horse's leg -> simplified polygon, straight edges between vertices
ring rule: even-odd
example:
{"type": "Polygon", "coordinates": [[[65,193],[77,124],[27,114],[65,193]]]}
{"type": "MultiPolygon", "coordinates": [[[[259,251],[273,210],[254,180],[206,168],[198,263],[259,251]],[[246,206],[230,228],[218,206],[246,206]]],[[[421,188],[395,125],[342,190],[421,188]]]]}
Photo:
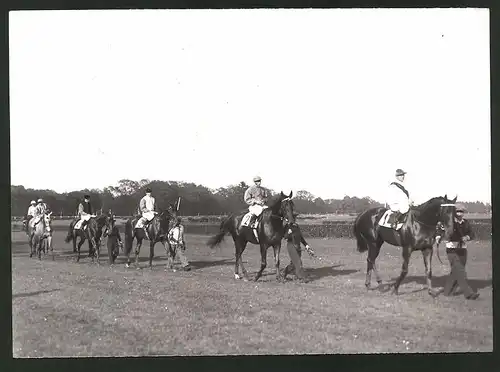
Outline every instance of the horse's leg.
{"type": "MultiPolygon", "coordinates": [[[[81,248],[84,243],[86,239],[85,237],[81,236],[80,237],[80,241],[79,241],[77,249],[78,253],[77,258],[77,262],[81,261],[80,260],[81,254],[81,248]]],[[[76,236],[75,239],[76,241],[76,236]]]]}
{"type": "Polygon", "coordinates": [[[149,268],[152,269],[152,263],[154,255],[154,248],[155,244],[154,240],[151,240],[150,243],[150,247],[149,264],[149,268]]]}
{"type": "Polygon", "coordinates": [[[28,257],[32,258],[33,254],[33,236],[30,235],[29,238],[30,254],[30,256],[28,257]]]}
{"type": "Polygon", "coordinates": [[[274,260],[276,272],[276,280],[280,282],[284,282],[284,278],[282,274],[279,269],[280,263],[280,255],[281,241],[279,244],[275,245],[273,245],[274,260]]]}
{"type": "Polygon", "coordinates": [[[383,241],[381,238],[378,238],[376,242],[372,242],[368,243],[367,266],[367,274],[366,278],[365,285],[367,289],[376,289],[383,283],[376,268],[376,259],[378,258],[383,241]],[[378,286],[373,288],[371,286],[371,273],[372,269],[375,274],[375,276],[378,286]]]}
{"type": "Polygon", "coordinates": [[[433,252],[432,245],[431,247],[425,248],[422,251],[423,258],[424,262],[428,293],[432,296],[434,296],[438,294],[433,290],[432,285],[432,258],[433,252]]]}
{"type": "Polygon", "coordinates": [[[242,255],[246,247],[247,243],[246,241],[239,240],[235,240],[235,254],[236,258],[235,265],[235,273],[234,275],[235,279],[241,279],[241,276],[239,274],[239,267],[241,267],[244,281],[248,281],[249,280],[247,271],[243,264],[242,259],[242,255]]]}
{"type": "Polygon", "coordinates": [[[101,240],[99,239],[100,240],[96,242],[94,238],[94,245],[96,254],[97,264],[100,265],[100,250],[101,240]]]}
{"type": "Polygon", "coordinates": [[[73,231],[73,237],[72,241],[73,245],[73,253],[77,253],[77,240],[76,242],[77,237],[75,233],[73,231]]]}
{"type": "Polygon", "coordinates": [[[267,246],[263,244],[260,245],[261,259],[261,265],[260,269],[257,273],[254,279],[254,281],[256,281],[261,277],[263,272],[267,265],[267,246]]]}
{"type": "Polygon", "coordinates": [[[49,247],[51,252],[53,262],[55,259],[54,252],[52,242],[52,233],[47,237],[47,241],[48,247],[49,247]]]}
{"type": "Polygon", "coordinates": [[[404,246],[402,247],[403,253],[402,251],[403,261],[401,274],[394,284],[394,288],[392,293],[397,295],[398,294],[399,286],[406,276],[408,272],[409,261],[411,254],[411,248],[408,246],[404,246]]]}
{"type": "Polygon", "coordinates": [[[142,245],[142,240],[144,239],[138,236],[137,237],[135,253],[135,263],[136,269],[139,269],[139,259],[140,249],[142,245]]]}

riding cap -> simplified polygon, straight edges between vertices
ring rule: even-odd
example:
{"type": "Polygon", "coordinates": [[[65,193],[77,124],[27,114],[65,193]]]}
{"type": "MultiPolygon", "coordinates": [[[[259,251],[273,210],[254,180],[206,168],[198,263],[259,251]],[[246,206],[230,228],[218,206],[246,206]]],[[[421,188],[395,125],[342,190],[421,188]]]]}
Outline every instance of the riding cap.
{"type": "Polygon", "coordinates": [[[151,193],[152,192],[151,188],[147,187],[149,188],[146,188],[145,192],[147,193],[151,193]]]}
{"type": "Polygon", "coordinates": [[[456,204],[456,212],[465,212],[465,208],[463,204],[456,204]]]}
{"type": "Polygon", "coordinates": [[[40,198],[36,201],[39,203],[43,202],[43,200],[44,199],[40,198]]]}
{"type": "Polygon", "coordinates": [[[397,169],[396,172],[396,176],[401,176],[406,174],[408,172],[406,172],[401,169],[397,169]]]}
{"type": "Polygon", "coordinates": [[[254,183],[255,182],[261,181],[261,177],[259,176],[255,176],[253,179],[254,183]]]}

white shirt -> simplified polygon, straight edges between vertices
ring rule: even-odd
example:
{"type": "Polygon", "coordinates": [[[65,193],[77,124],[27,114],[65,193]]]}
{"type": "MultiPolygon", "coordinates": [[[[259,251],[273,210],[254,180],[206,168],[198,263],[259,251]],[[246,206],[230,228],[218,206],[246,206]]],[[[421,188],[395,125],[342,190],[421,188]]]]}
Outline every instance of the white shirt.
{"type": "Polygon", "coordinates": [[[146,195],[141,199],[140,204],[140,208],[141,212],[147,212],[154,211],[155,205],[155,201],[154,197],[146,195]]]}
{"type": "Polygon", "coordinates": [[[27,213],[28,216],[34,216],[36,212],[36,205],[30,205],[30,206],[27,213]]]}
{"type": "MultiPolygon", "coordinates": [[[[389,187],[386,202],[389,208],[393,211],[398,211],[402,213],[407,213],[409,209],[410,203],[409,199],[404,192],[395,185],[390,183],[389,187]]],[[[404,184],[398,180],[392,181],[404,187],[404,184]]]]}

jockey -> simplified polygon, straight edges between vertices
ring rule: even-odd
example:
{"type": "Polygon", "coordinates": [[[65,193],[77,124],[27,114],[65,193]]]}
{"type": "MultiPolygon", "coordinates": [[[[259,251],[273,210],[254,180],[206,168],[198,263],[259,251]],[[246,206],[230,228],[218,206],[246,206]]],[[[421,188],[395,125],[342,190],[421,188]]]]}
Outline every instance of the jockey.
{"type": "Polygon", "coordinates": [[[46,203],[44,202],[42,198],[37,199],[36,214],[40,216],[47,212],[51,211],[50,210],[46,203]]]}
{"type": "Polygon", "coordinates": [[[397,224],[404,221],[404,218],[408,212],[411,204],[410,200],[409,193],[403,185],[405,177],[406,172],[401,169],[397,169],[395,175],[396,179],[389,184],[389,190],[388,199],[386,203],[388,207],[395,215],[395,219],[392,225],[396,229],[397,224]]]}
{"type": "MultiPolygon", "coordinates": [[[[157,213],[155,210],[155,198],[151,195],[152,191],[149,187],[145,190],[147,194],[141,199],[139,205],[139,209],[143,216],[137,221],[136,228],[143,228],[145,223],[148,222],[148,223],[154,218],[157,213]]],[[[145,231],[147,237],[149,238],[147,231],[145,231]]]]}
{"type": "Polygon", "coordinates": [[[95,217],[93,214],[93,210],[92,206],[90,202],[90,195],[86,194],[88,195],[84,195],[84,200],[79,203],[78,208],[77,215],[78,213],[79,220],[78,222],[80,223],[79,228],[83,228],[84,224],[89,221],[91,217],[95,217]]]}
{"type": "Polygon", "coordinates": [[[32,209],[33,213],[33,218],[31,219],[33,223],[32,227],[38,223],[44,214],[50,211],[48,207],[44,202],[42,198],[37,199],[37,205],[32,209]]]}
{"type": "Polygon", "coordinates": [[[265,203],[267,202],[268,197],[268,193],[266,189],[261,186],[261,176],[257,176],[253,178],[255,184],[249,187],[246,191],[244,195],[244,199],[245,203],[249,205],[250,221],[245,221],[245,225],[251,226],[255,220],[262,212],[266,207],[265,203]]]}
{"type": "Polygon", "coordinates": [[[23,223],[25,227],[26,232],[27,230],[29,221],[35,216],[36,212],[36,202],[35,200],[31,200],[26,217],[24,218],[23,223]]]}

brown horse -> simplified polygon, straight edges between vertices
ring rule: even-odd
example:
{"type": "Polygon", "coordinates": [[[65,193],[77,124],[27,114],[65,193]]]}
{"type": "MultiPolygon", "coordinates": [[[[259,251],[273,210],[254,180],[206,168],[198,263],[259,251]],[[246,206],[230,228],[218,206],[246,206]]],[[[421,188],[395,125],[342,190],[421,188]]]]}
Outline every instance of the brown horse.
{"type": "MultiPolygon", "coordinates": [[[[170,204],[167,209],[159,212],[147,226],[150,243],[150,249],[149,266],[152,270],[152,262],[154,255],[154,247],[157,242],[161,242],[164,246],[168,257],[168,264],[171,269],[173,266],[173,253],[167,238],[170,227],[170,221],[176,218],[177,214],[176,204],[170,204]]],[[[127,258],[126,268],[131,266],[130,255],[134,238],[136,239],[135,259],[135,263],[137,270],[139,267],[139,261],[138,259],[143,240],[147,238],[143,228],[135,228],[135,226],[140,217],[136,216],[126,221],[124,234],[125,238],[125,254],[127,258]]]]}
{"type": "Polygon", "coordinates": [[[379,286],[382,282],[375,265],[375,261],[379,254],[381,246],[386,242],[392,245],[402,247],[403,264],[401,273],[393,285],[393,293],[398,294],[399,286],[407,274],[411,253],[418,250],[422,251],[427,279],[427,287],[430,295],[434,296],[438,293],[432,289],[432,256],[436,230],[436,226],[440,221],[444,228],[444,235],[443,239],[447,239],[453,231],[453,218],[455,211],[455,203],[457,198],[449,200],[446,195],[442,197],[435,197],[419,206],[411,207],[401,228],[397,230],[379,225],[379,221],[387,210],[387,208],[372,208],[363,212],[356,217],[353,230],[357,241],[357,248],[358,252],[368,251],[367,262],[367,270],[365,286],[371,290],[371,271],[374,270],[379,286]]]}
{"type": "Polygon", "coordinates": [[[242,261],[242,255],[248,243],[256,244],[260,245],[261,261],[261,266],[254,279],[256,281],[260,278],[267,264],[267,249],[272,245],[274,252],[274,259],[276,271],[276,280],[283,281],[283,276],[279,269],[280,261],[279,257],[282,239],[285,233],[285,224],[295,225],[294,204],[292,200],[292,191],[288,197],[282,192],[269,202],[270,206],[262,212],[258,219],[258,242],[251,228],[245,226],[241,227],[241,221],[246,212],[237,215],[233,214],[226,218],[221,224],[219,233],[208,240],[207,245],[213,249],[216,246],[221,243],[227,233],[231,234],[235,245],[236,260],[234,277],[240,280],[239,269],[240,265],[245,280],[248,280],[247,272],[242,261]]]}
{"type": "Polygon", "coordinates": [[[76,249],[76,238],[80,236],[80,241],[77,248],[77,253],[78,253],[76,261],[79,262],[80,258],[80,249],[87,238],[89,241],[89,256],[92,257],[92,262],[94,262],[94,258],[97,257],[97,262],[99,263],[100,248],[102,237],[106,237],[110,229],[110,217],[105,214],[98,215],[100,216],[90,218],[85,229],[82,228],[75,230],[74,227],[76,220],[72,221],[70,224],[67,236],[65,240],[66,243],[73,241],[74,252],[76,249]]]}

